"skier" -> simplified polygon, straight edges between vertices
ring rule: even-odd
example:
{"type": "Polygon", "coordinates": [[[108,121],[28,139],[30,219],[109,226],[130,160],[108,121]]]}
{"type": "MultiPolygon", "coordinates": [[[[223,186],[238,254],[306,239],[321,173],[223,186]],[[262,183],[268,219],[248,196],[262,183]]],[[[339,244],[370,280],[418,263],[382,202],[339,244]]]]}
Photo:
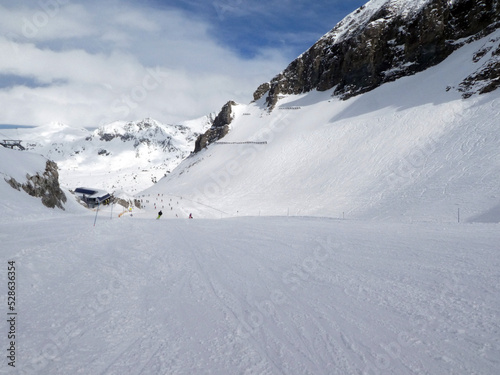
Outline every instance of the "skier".
{"type": "Polygon", "coordinates": [[[158,215],[157,219],[160,219],[161,215],[162,217],[162,213],[161,209],[158,213],[158,215]]]}
{"type": "Polygon", "coordinates": [[[189,219],[193,219],[193,217],[191,213],[189,215],[189,219]]]}

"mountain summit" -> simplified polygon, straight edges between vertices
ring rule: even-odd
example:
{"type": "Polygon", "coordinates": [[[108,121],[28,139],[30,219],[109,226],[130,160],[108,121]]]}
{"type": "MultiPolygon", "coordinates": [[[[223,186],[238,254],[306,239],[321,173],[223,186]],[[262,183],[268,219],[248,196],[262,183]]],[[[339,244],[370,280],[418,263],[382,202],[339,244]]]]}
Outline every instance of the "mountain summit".
{"type": "MultiPolygon", "coordinates": [[[[313,90],[324,91],[333,89],[333,94],[344,99],[369,91],[387,82],[422,71],[443,61],[454,51],[464,45],[487,35],[498,27],[500,12],[499,0],[372,0],[349,15],[269,82],[260,85],[254,94],[254,101],[264,97],[267,105],[270,109],[274,108],[280,95],[299,94],[313,90]]],[[[475,92],[471,81],[489,81],[476,91],[490,91],[498,87],[500,71],[499,54],[497,49],[492,62],[469,77],[461,88],[468,96],[475,92]]]]}

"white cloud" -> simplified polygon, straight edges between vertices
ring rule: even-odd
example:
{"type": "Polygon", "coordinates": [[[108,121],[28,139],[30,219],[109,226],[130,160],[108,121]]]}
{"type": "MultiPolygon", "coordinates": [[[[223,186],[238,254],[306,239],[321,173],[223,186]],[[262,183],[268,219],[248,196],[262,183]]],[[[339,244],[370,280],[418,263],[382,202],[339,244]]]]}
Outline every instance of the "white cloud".
{"type": "Polygon", "coordinates": [[[124,11],[119,11],[113,19],[113,23],[121,26],[125,28],[132,28],[149,32],[160,32],[161,28],[159,24],[154,20],[144,14],[141,14],[133,10],[129,9],[125,9],[124,11]]]}
{"type": "Polygon", "coordinates": [[[29,41],[40,41],[58,39],[66,39],[78,37],[85,37],[96,35],[96,31],[89,23],[92,17],[88,12],[84,6],[77,4],[71,4],[63,5],[59,4],[59,0],[48,0],[46,1],[40,1],[30,8],[23,6],[18,8],[10,9],[4,6],[0,6],[0,30],[3,35],[7,35],[18,40],[29,41]]]}
{"type": "Polygon", "coordinates": [[[208,33],[209,25],[179,10],[161,10],[123,4],[119,7],[111,2],[88,2],[80,4],[61,0],[47,0],[36,3],[33,7],[0,7],[0,50],[4,51],[4,56],[0,61],[0,75],[13,75],[30,78],[41,87],[16,86],[0,89],[0,99],[5,109],[0,114],[0,123],[37,124],[60,121],[76,126],[95,126],[108,121],[135,119],[150,116],[165,122],[175,122],[201,116],[217,110],[229,99],[250,102],[252,93],[259,84],[270,79],[288,63],[280,50],[264,50],[252,60],[243,59],[229,49],[218,44],[208,33]],[[34,27],[31,33],[26,32],[29,21],[34,27]]]}

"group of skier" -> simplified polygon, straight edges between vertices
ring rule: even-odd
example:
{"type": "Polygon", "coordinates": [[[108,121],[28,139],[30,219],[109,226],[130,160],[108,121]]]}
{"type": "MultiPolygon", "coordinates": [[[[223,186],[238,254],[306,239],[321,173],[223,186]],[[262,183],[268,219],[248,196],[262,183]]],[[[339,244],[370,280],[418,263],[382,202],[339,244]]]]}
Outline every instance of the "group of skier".
{"type": "MultiPolygon", "coordinates": [[[[160,219],[160,218],[162,215],[163,214],[161,210],[158,212],[158,215],[157,220],[160,219]]],[[[189,214],[189,219],[193,219],[192,213],[189,214]]]]}

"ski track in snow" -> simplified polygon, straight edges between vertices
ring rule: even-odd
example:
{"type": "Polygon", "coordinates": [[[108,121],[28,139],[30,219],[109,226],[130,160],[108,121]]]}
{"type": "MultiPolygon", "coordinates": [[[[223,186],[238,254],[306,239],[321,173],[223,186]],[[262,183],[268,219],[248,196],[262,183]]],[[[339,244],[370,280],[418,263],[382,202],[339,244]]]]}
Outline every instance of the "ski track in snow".
{"type": "Polygon", "coordinates": [[[500,370],[499,312],[500,266],[498,224],[393,224],[312,218],[246,218],[215,220],[146,220],[129,217],[111,220],[102,215],[93,228],[93,215],[47,220],[28,220],[24,224],[2,222],[3,241],[2,258],[16,260],[19,288],[18,339],[18,363],[14,372],[1,365],[0,373],[37,374],[334,374],[497,374],[500,370]]]}

